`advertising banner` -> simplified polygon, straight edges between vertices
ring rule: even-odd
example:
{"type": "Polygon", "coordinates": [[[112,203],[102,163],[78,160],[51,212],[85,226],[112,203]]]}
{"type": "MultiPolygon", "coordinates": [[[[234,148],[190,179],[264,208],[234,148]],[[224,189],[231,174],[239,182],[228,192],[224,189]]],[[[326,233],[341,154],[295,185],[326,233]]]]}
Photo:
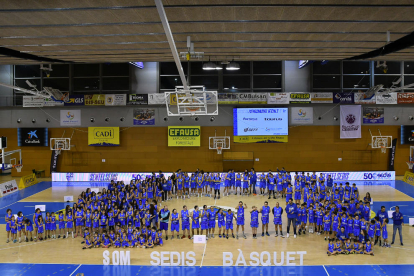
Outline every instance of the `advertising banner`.
{"type": "Polygon", "coordinates": [[[278,136],[233,136],[233,139],[234,143],[287,143],[288,141],[288,136],[286,135],[282,135],[278,136]]]}
{"type": "Polygon", "coordinates": [[[400,144],[414,144],[414,126],[412,125],[401,125],[400,134],[400,144]]]}
{"type": "Polygon", "coordinates": [[[219,94],[218,95],[218,104],[238,104],[239,102],[238,94],[236,93],[221,93],[219,94]]]}
{"type": "Polygon", "coordinates": [[[361,105],[352,106],[354,105],[340,105],[340,139],[346,139],[361,138],[361,105]]]}
{"type": "Polygon", "coordinates": [[[411,185],[414,185],[414,173],[412,172],[406,171],[403,178],[403,181],[411,185]]]}
{"type": "Polygon", "coordinates": [[[333,103],[350,104],[354,104],[354,93],[352,92],[348,92],[350,93],[334,93],[333,98],[333,103]]]}
{"type": "Polygon", "coordinates": [[[128,96],[128,105],[148,105],[148,94],[131,94],[129,95],[128,96]]]}
{"type": "Polygon", "coordinates": [[[133,110],[133,124],[136,125],[155,125],[155,109],[137,108],[133,110]]]}
{"type": "Polygon", "coordinates": [[[106,94],[105,97],[105,105],[108,106],[125,106],[126,104],[126,99],[127,95],[125,94],[106,94]]]}
{"type": "Polygon", "coordinates": [[[91,146],[118,146],[120,145],[119,134],[119,127],[88,127],[88,145],[91,146]]]}
{"type": "Polygon", "coordinates": [[[239,93],[238,95],[239,97],[239,101],[238,99],[239,104],[267,104],[267,93],[239,93]]]}
{"type": "Polygon", "coordinates": [[[376,104],[397,104],[398,93],[396,92],[392,92],[390,93],[377,93],[376,96],[376,104]]]}
{"type": "Polygon", "coordinates": [[[376,98],[375,94],[373,94],[369,97],[367,97],[365,93],[359,92],[355,93],[354,94],[354,100],[355,104],[376,104],[376,98]]]}
{"type": "Polygon", "coordinates": [[[312,125],[313,123],[313,107],[292,107],[291,110],[291,119],[290,121],[292,125],[312,125]]]}
{"type": "Polygon", "coordinates": [[[45,107],[58,106],[64,106],[64,102],[60,102],[52,100],[53,99],[44,98],[44,105],[45,107]]]}
{"type": "Polygon", "coordinates": [[[17,180],[12,180],[0,184],[0,196],[3,197],[14,192],[18,191],[18,187],[16,181],[17,180]]]}
{"type": "MultiPolygon", "coordinates": [[[[52,173],[52,182],[65,182],[64,186],[69,182],[110,182],[111,180],[118,181],[123,181],[127,183],[134,179],[144,179],[152,176],[152,173],[144,172],[139,172],[123,173],[119,172],[101,173],[80,173],[67,172],[63,173],[52,173]]],[[[344,172],[315,172],[318,177],[321,173],[326,180],[329,174],[332,178],[334,181],[344,181],[342,182],[351,181],[390,181],[395,180],[395,171],[371,171],[349,172],[344,171],[344,172]]],[[[173,174],[170,172],[163,172],[164,177],[167,178],[173,174]]],[[[219,172],[212,172],[217,173],[222,177],[226,176],[225,173],[219,172]]],[[[292,179],[294,179],[295,172],[291,172],[292,179]]],[[[261,172],[256,172],[258,176],[261,172]]],[[[157,178],[160,175],[156,174],[157,178]]],[[[105,187],[108,185],[104,183],[105,187]]],[[[412,178],[414,179],[414,173],[412,178]]]]}
{"type": "Polygon", "coordinates": [[[84,95],[70,95],[69,98],[69,102],[65,102],[64,105],[65,106],[74,106],[83,105],[85,104],[84,100],[84,95]]]}
{"type": "Polygon", "coordinates": [[[59,155],[57,150],[52,150],[51,160],[50,171],[51,172],[55,172],[57,171],[58,159],[59,155]]]}
{"type": "Polygon", "coordinates": [[[306,93],[300,92],[296,93],[292,92],[290,94],[290,103],[294,103],[307,104],[311,103],[311,93],[306,93]]]}
{"type": "Polygon", "coordinates": [[[103,94],[95,94],[93,95],[84,95],[85,101],[85,105],[94,106],[101,106],[105,105],[105,95],[103,94]]]}
{"type": "Polygon", "coordinates": [[[18,146],[48,146],[48,128],[18,128],[18,146]]]}
{"type": "Polygon", "coordinates": [[[289,99],[290,93],[268,93],[267,98],[267,104],[289,104],[289,99]]]}
{"type": "Polygon", "coordinates": [[[81,126],[81,110],[60,110],[60,125],[63,126],[81,126]]]}
{"type": "Polygon", "coordinates": [[[44,105],[44,99],[43,97],[27,96],[23,96],[23,107],[43,107],[44,105]]]}
{"type": "Polygon", "coordinates": [[[333,93],[331,92],[317,92],[315,93],[311,93],[311,102],[314,103],[333,103],[333,93]]]}
{"type": "Polygon", "coordinates": [[[363,107],[363,123],[366,124],[383,124],[384,122],[384,108],[378,107],[363,107]]]}
{"type": "Polygon", "coordinates": [[[392,140],[392,146],[390,151],[389,152],[389,161],[388,170],[390,171],[394,171],[395,157],[396,152],[397,138],[396,138],[392,140]]]}
{"type": "Polygon", "coordinates": [[[38,182],[35,174],[34,173],[32,174],[21,177],[19,184],[19,190],[21,190],[33,185],[37,183],[38,182]]]}
{"type": "Polygon", "coordinates": [[[413,104],[414,102],[414,93],[397,93],[397,103],[400,104],[413,104]]]}
{"type": "Polygon", "coordinates": [[[168,129],[168,146],[189,147],[199,147],[200,145],[201,130],[200,126],[169,126],[168,129]]]}
{"type": "Polygon", "coordinates": [[[165,94],[163,93],[150,93],[152,94],[148,94],[148,104],[151,105],[160,105],[165,104],[165,94]]]}

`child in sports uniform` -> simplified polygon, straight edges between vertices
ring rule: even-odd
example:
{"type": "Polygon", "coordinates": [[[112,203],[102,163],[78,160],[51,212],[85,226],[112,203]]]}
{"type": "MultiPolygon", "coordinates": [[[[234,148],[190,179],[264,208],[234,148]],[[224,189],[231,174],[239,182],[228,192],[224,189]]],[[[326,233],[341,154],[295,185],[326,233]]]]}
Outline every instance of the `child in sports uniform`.
{"type": "Polygon", "coordinates": [[[156,243],[160,246],[162,247],[163,246],[162,231],[161,229],[158,229],[157,236],[157,241],[156,243]]]}
{"type": "MultiPolygon", "coordinates": [[[[277,237],[279,233],[278,231],[280,230],[280,234],[282,238],[284,238],[283,234],[282,225],[282,221],[283,207],[282,209],[279,205],[279,201],[278,203],[277,201],[275,207],[273,207],[272,212],[274,216],[275,233],[275,237],[277,237]]],[[[256,230],[257,232],[257,229],[256,230]]]]}
{"type": "Polygon", "coordinates": [[[235,237],[233,231],[233,218],[236,218],[234,214],[232,213],[231,209],[228,209],[228,213],[226,215],[226,238],[228,239],[229,230],[231,230],[232,236],[234,239],[235,237]]]}
{"type": "Polygon", "coordinates": [[[223,209],[219,209],[218,215],[218,222],[219,234],[219,238],[225,237],[225,215],[223,211],[223,209]]]}
{"type": "Polygon", "coordinates": [[[24,221],[24,222],[26,229],[26,241],[27,243],[29,241],[28,237],[29,239],[29,233],[30,235],[30,241],[33,241],[33,237],[32,233],[33,231],[33,227],[32,223],[30,219],[26,218],[24,221]]]}
{"type": "Polygon", "coordinates": [[[342,249],[342,243],[340,239],[336,239],[336,241],[334,249],[337,253],[338,254],[343,254],[342,249]]]}
{"type": "Polygon", "coordinates": [[[50,227],[51,237],[54,239],[56,239],[56,217],[54,212],[51,213],[50,223],[50,227]]]}
{"type": "Polygon", "coordinates": [[[237,174],[235,178],[235,184],[236,182],[235,189],[235,195],[237,195],[237,190],[239,187],[239,194],[242,195],[242,186],[241,181],[242,183],[242,178],[240,174],[241,173],[237,173],[237,174]]]}
{"type": "Polygon", "coordinates": [[[330,233],[331,221],[331,217],[329,211],[326,211],[325,216],[323,218],[323,222],[324,226],[323,230],[325,235],[325,240],[327,240],[327,235],[329,239],[330,234],[328,233],[330,233]]]}
{"type": "Polygon", "coordinates": [[[203,235],[203,231],[206,230],[206,237],[208,240],[209,228],[209,224],[208,226],[209,218],[209,213],[205,204],[203,207],[203,209],[201,215],[201,235],[203,235]]]}
{"type": "Polygon", "coordinates": [[[90,239],[90,238],[89,234],[86,238],[85,242],[85,246],[81,249],[91,249],[93,246],[93,244],[90,239]]]}
{"type": "Polygon", "coordinates": [[[376,227],[375,234],[375,242],[374,244],[375,246],[378,242],[379,240],[379,246],[381,246],[381,223],[379,217],[375,217],[374,220],[375,218],[375,229],[376,227]]]}
{"type": "Polygon", "coordinates": [[[353,252],[353,246],[351,240],[348,238],[344,245],[345,245],[345,254],[352,254],[353,252]]]}
{"type": "Polygon", "coordinates": [[[259,225],[258,219],[259,217],[259,213],[256,206],[252,206],[252,210],[250,211],[251,215],[251,223],[250,223],[252,230],[253,239],[257,239],[257,229],[259,225]]]}
{"type": "MultiPolygon", "coordinates": [[[[200,212],[198,206],[194,206],[194,211],[192,212],[190,217],[192,221],[192,225],[191,226],[192,230],[192,234],[194,237],[195,228],[197,231],[197,235],[199,235],[200,225],[200,212]]],[[[193,240],[193,237],[192,238],[193,240]]]]}
{"type": "Polygon", "coordinates": [[[384,241],[383,246],[384,247],[390,247],[390,245],[388,243],[388,236],[387,225],[389,221],[388,218],[385,218],[383,221],[383,223],[381,227],[382,229],[382,233],[383,243],[384,241]]]}
{"type": "Polygon", "coordinates": [[[338,254],[336,250],[335,252],[335,246],[333,242],[333,239],[329,239],[328,247],[327,252],[328,256],[334,255],[338,254]]]}
{"type": "Polygon", "coordinates": [[[45,222],[45,241],[48,238],[50,238],[51,219],[50,214],[49,212],[46,213],[45,222]]]}
{"type": "Polygon", "coordinates": [[[247,238],[245,234],[244,233],[244,223],[245,225],[244,212],[246,208],[247,210],[247,206],[245,203],[244,206],[242,201],[239,201],[239,205],[235,208],[237,211],[237,217],[236,222],[237,226],[236,231],[236,238],[238,239],[239,226],[241,226],[242,230],[242,234],[245,239],[247,238]]]}
{"type": "Polygon", "coordinates": [[[318,235],[320,235],[323,231],[322,224],[323,226],[323,218],[324,214],[320,207],[318,207],[318,211],[316,212],[317,220],[316,219],[317,231],[318,235]]]}
{"type": "Polygon", "coordinates": [[[375,221],[376,220],[372,219],[368,227],[368,235],[371,241],[374,242],[375,233],[376,227],[375,221]]]}
{"type": "Polygon", "coordinates": [[[151,236],[149,236],[147,240],[146,247],[147,248],[153,248],[154,246],[154,242],[151,236]]]}
{"type": "Polygon", "coordinates": [[[72,211],[69,210],[66,216],[67,222],[66,227],[67,229],[66,236],[67,238],[70,232],[72,234],[72,238],[74,238],[73,231],[73,218],[72,211]]]}
{"type": "Polygon", "coordinates": [[[24,223],[24,217],[21,211],[19,211],[17,215],[18,216],[16,220],[17,227],[17,231],[19,236],[19,243],[21,243],[21,235],[23,231],[24,236],[24,240],[26,240],[26,233],[23,225],[24,223]]]}
{"type": "Polygon", "coordinates": [[[355,240],[354,242],[353,253],[356,254],[363,254],[361,246],[358,240],[355,240]]]}
{"type": "Polygon", "coordinates": [[[177,233],[177,239],[179,239],[179,214],[178,214],[176,209],[173,209],[173,211],[171,215],[171,230],[172,234],[171,239],[174,239],[174,231],[178,232],[177,233]]]}
{"type": "Polygon", "coordinates": [[[374,254],[372,248],[372,243],[369,241],[368,240],[365,246],[364,254],[374,256],[374,254]]]}
{"type": "Polygon", "coordinates": [[[42,216],[39,216],[38,219],[38,238],[36,240],[37,243],[37,240],[43,240],[44,226],[43,220],[42,216]]]}
{"type": "Polygon", "coordinates": [[[65,217],[62,211],[60,211],[58,215],[59,231],[58,239],[59,237],[60,239],[62,232],[63,229],[63,238],[66,238],[65,231],[65,217]]]}

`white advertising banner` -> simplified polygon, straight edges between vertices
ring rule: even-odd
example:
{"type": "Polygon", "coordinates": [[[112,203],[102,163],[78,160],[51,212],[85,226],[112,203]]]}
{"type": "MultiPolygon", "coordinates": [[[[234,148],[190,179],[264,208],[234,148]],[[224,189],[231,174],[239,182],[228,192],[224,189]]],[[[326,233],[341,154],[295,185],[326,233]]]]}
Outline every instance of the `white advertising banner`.
{"type": "Polygon", "coordinates": [[[354,94],[354,100],[355,104],[376,104],[376,98],[375,94],[373,94],[369,97],[367,97],[365,93],[359,92],[355,93],[354,94]]]}
{"type": "Polygon", "coordinates": [[[239,100],[238,100],[240,104],[266,104],[267,102],[267,93],[239,93],[239,100]]]}
{"type": "Polygon", "coordinates": [[[152,94],[148,94],[148,105],[160,105],[165,104],[165,94],[163,93],[150,93],[152,94]]]}
{"type": "Polygon", "coordinates": [[[267,98],[267,104],[289,104],[289,97],[290,93],[268,93],[267,98]]]}
{"type": "MultiPolygon", "coordinates": [[[[92,186],[95,187],[107,187],[109,182],[112,180],[117,181],[123,181],[128,184],[133,179],[143,179],[147,177],[151,177],[152,173],[139,172],[131,173],[79,173],[67,172],[63,173],[57,172],[58,173],[52,172],[52,181],[57,182],[62,182],[61,184],[66,186],[70,182],[86,182],[85,185],[91,185],[91,182],[103,182],[102,185],[97,183],[92,186]]],[[[318,177],[321,173],[326,180],[329,174],[332,178],[334,181],[390,181],[395,180],[395,171],[371,171],[349,172],[345,171],[339,172],[329,172],[317,171],[316,174],[318,177]]],[[[223,181],[227,173],[217,172],[222,180],[223,181]]],[[[171,172],[162,173],[166,179],[173,174],[171,172]]],[[[292,179],[293,181],[296,172],[291,172],[292,179]]],[[[54,183],[53,186],[59,186],[59,183],[54,183]]],[[[257,176],[263,173],[261,172],[257,172],[257,176]]],[[[74,183],[74,185],[79,185],[79,183],[74,183]]],[[[160,175],[156,174],[157,178],[160,175]]],[[[308,172],[311,174],[314,172],[308,172]]]]}
{"type": "Polygon", "coordinates": [[[340,105],[340,139],[348,139],[361,138],[361,105],[340,105]]]}
{"type": "Polygon", "coordinates": [[[333,103],[333,93],[331,92],[319,92],[315,93],[311,93],[311,103],[333,103]]]}
{"type": "Polygon", "coordinates": [[[398,93],[396,92],[392,92],[388,93],[377,93],[376,96],[376,104],[397,104],[397,99],[398,93]]]}
{"type": "Polygon", "coordinates": [[[312,125],[313,123],[313,107],[292,107],[291,110],[291,119],[290,121],[292,125],[312,125]]]}
{"type": "Polygon", "coordinates": [[[44,105],[45,107],[56,106],[64,106],[64,102],[60,102],[52,100],[53,99],[44,98],[44,105]]]}
{"type": "Polygon", "coordinates": [[[13,180],[3,183],[0,184],[0,196],[3,197],[14,192],[18,191],[18,187],[16,181],[17,180],[13,180]]]}
{"type": "Polygon", "coordinates": [[[60,125],[63,126],[81,126],[81,110],[60,110],[60,125]]]}
{"type": "Polygon", "coordinates": [[[105,105],[108,106],[125,106],[126,104],[126,94],[106,94],[105,97],[105,105]]]}
{"type": "Polygon", "coordinates": [[[45,101],[43,97],[27,96],[23,96],[23,107],[43,107],[45,101]]]}

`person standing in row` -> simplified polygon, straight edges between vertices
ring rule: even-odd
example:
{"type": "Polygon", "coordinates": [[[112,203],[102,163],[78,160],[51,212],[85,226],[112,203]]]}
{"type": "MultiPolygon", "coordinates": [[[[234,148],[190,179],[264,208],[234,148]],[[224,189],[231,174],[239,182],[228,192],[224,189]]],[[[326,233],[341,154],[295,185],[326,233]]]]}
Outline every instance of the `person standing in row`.
{"type": "Polygon", "coordinates": [[[396,232],[397,232],[398,229],[400,239],[400,243],[402,247],[403,246],[402,227],[404,224],[403,219],[403,215],[404,214],[400,213],[400,209],[398,205],[397,207],[396,205],[395,210],[392,214],[393,222],[393,234],[392,243],[390,244],[394,244],[396,232]]]}
{"type": "Polygon", "coordinates": [[[286,206],[285,210],[287,214],[288,221],[287,230],[287,236],[285,237],[289,238],[290,225],[292,224],[294,233],[294,238],[296,238],[296,222],[297,212],[297,208],[296,204],[294,204],[292,199],[289,199],[288,205],[286,206]]]}

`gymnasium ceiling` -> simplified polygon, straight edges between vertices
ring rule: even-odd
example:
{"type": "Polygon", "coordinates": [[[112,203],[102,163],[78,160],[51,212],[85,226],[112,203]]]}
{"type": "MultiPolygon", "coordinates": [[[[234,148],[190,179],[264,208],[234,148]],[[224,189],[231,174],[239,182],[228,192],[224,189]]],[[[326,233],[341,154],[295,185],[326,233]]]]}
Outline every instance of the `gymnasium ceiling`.
{"type": "MultiPolygon", "coordinates": [[[[332,0],[310,1],[300,0],[260,1],[238,0],[162,0],[179,53],[187,50],[186,37],[190,35],[197,51],[203,52],[214,60],[224,60],[236,55],[236,60],[335,60],[347,58],[371,51],[385,45],[386,41],[386,31],[391,31],[391,42],[414,31],[414,2],[410,0],[356,0],[350,1],[332,0]]],[[[50,1],[18,1],[0,0],[0,47],[11,49],[39,56],[75,62],[171,61],[172,55],[153,0],[135,0],[115,1],[111,0],[77,1],[58,0],[50,1]]],[[[378,59],[382,60],[414,60],[414,46],[378,59]]],[[[38,62],[4,56],[0,56],[0,64],[26,64],[38,62]]]]}

